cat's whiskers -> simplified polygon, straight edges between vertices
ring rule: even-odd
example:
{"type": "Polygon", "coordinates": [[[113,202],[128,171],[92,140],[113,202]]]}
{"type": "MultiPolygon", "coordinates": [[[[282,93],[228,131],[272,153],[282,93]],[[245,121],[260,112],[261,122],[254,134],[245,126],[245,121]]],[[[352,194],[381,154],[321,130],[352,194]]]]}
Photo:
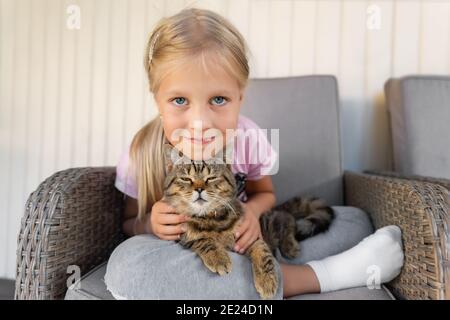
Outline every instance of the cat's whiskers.
{"type": "Polygon", "coordinates": [[[211,194],[212,195],[208,195],[214,200],[215,200],[221,204],[222,204],[228,207],[232,211],[234,215],[238,216],[238,215],[233,207],[226,201],[216,196],[211,194]]]}

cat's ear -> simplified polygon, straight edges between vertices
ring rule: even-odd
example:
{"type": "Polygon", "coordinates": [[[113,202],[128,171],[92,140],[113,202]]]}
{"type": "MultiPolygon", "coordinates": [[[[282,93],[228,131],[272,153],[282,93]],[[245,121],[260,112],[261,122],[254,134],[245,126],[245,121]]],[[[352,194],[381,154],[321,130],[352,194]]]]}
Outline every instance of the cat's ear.
{"type": "Polygon", "coordinates": [[[173,160],[177,160],[172,156],[174,149],[174,147],[170,144],[168,143],[164,143],[163,146],[163,152],[164,156],[166,173],[167,173],[171,172],[173,168],[176,161],[173,160]]]}
{"type": "Polygon", "coordinates": [[[187,164],[191,162],[191,160],[175,147],[174,147],[169,143],[165,143],[163,146],[163,150],[165,161],[166,172],[168,173],[168,172],[172,171],[173,167],[180,164],[187,164]]]}

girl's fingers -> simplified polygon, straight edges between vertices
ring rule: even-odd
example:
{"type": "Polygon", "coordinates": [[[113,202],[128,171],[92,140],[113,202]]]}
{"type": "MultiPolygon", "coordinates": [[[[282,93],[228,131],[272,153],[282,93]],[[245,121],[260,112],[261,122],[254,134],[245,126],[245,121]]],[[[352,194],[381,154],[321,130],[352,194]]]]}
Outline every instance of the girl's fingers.
{"type": "Polygon", "coordinates": [[[162,239],[165,240],[176,240],[180,239],[179,235],[172,235],[170,236],[163,236],[162,239]]]}
{"type": "Polygon", "coordinates": [[[165,225],[161,226],[161,228],[160,233],[164,235],[169,236],[177,235],[186,231],[186,226],[183,224],[179,224],[177,225],[165,225]]]}
{"type": "Polygon", "coordinates": [[[181,214],[165,213],[167,214],[162,214],[159,216],[158,223],[165,225],[173,224],[177,224],[185,222],[189,220],[189,217],[186,216],[181,214]]]}
{"type": "Polygon", "coordinates": [[[235,251],[241,253],[246,250],[247,246],[248,248],[248,244],[254,237],[254,232],[251,232],[251,230],[247,230],[247,231],[243,233],[236,243],[235,247],[235,251]]]}
{"type": "Polygon", "coordinates": [[[244,220],[238,227],[235,233],[236,240],[237,239],[239,239],[241,235],[243,235],[249,227],[249,222],[248,220],[244,220]]]}

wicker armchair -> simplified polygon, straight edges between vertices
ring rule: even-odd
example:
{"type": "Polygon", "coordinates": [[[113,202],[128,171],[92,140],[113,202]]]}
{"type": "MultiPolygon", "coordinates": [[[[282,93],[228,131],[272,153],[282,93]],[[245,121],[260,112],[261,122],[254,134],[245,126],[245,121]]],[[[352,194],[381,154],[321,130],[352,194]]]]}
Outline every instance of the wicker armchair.
{"type": "Polygon", "coordinates": [[[448,190],[450,191],[450,179],[432,177],[420,175],[407,174],[399,173],[401,172],[389,171],[367,170],[365,170],[364,173],[394,177],[404,179],[420,181],[425,182],[432,183],[440,185],[444,187],[448,190]]]}
{"type": "Polygon", "coordinates": [[[376,228],[391,224],[396,224],[401,228],[405,254],[405,263],[400,275],[389,283],[389,287],[397,297],[409,299],[450,299],[450,198],[449,194],[450,186],[450,181],[445,179],[439,179],[415,175],[407,176],[394,172],[382,171],[367,171],[355,177],[352,173],[346,175],[346,183],[351,176],[354,181],[346,185],[346,202],[351,205],[359,207],[369,213],[376,228]],[[370,202],[364,201],[368,197],[372,198],[370,202]],[[379,210],[385,214],[376,214],[379,210]],[[372,179],[362,179],[368,176],[372,179]],[[389,180],[388,185],[383,181],[389,180]]]}
{"type": "Polygon", "coordinates": [[[18,237],[15,299],[62,299],[67,289],[68,267],[72,265],[79,266],[82,275],[109,257],[112,251],[125,237],[121,230],[121,220],[124,203],[121,193],[114,187],[115,167],[88,167],[86,168],[73,168],[57,172],[48,178],[38,186],[37,190],[30,194],[26,204],[25,213],[22,219],[20,232],[18,237]]]}
{"type": "MultiPolygon", "coordinates": [[[[56,173],[41,183],[37,190],[29,196],[18,239],[15,299],[62,299],[67,289],[68,265],[79,265],[82,275],[103,261],[107,260],[113,249],[125,238],[121,231],[121,213],[125,207],[121,193],[114,188],[115,167],[90,167],[68,169],[56,173]]],[[[415,299],[449,299],[448,220],[448,190],[442,186],[425,182],[395,177],[362,173],[344,172],[345,205],[360,207],[369,214],[376,228],[391,224],[399,225],[402,229],[405,254],[405,264],[401,274],[387,285],[398,298],[415,299]]]]}

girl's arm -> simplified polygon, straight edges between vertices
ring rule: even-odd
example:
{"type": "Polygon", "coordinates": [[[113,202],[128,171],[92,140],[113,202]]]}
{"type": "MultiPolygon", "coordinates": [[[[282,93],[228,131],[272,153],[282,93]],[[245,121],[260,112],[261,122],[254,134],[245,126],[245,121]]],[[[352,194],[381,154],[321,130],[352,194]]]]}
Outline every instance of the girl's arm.
{"type": "Polygon", "coordinates": [[[257,181],[246,180],[246,192],[248,200],[247,199],[246,205],[250,207],[255,214],[258,219],[262,213],[274,207],[276,202],[276,198],[274,192],[271,176],[265,176],[257,181]]]}
{"type": "Polygon", "coordinates": [[[244,211],[243,221],[237,229],[235,234],[236,242],[234,249],[237,252],[244,253],[251,244],[259,237],[261,237],[261,229],[259,219],[262,214],[273,207],[276,202],[275,193],[274,195],[271,176],[265,176],[259,180],[253,181],[247,180],[246,186],[247,202],[243,203],[244,211]]]}

